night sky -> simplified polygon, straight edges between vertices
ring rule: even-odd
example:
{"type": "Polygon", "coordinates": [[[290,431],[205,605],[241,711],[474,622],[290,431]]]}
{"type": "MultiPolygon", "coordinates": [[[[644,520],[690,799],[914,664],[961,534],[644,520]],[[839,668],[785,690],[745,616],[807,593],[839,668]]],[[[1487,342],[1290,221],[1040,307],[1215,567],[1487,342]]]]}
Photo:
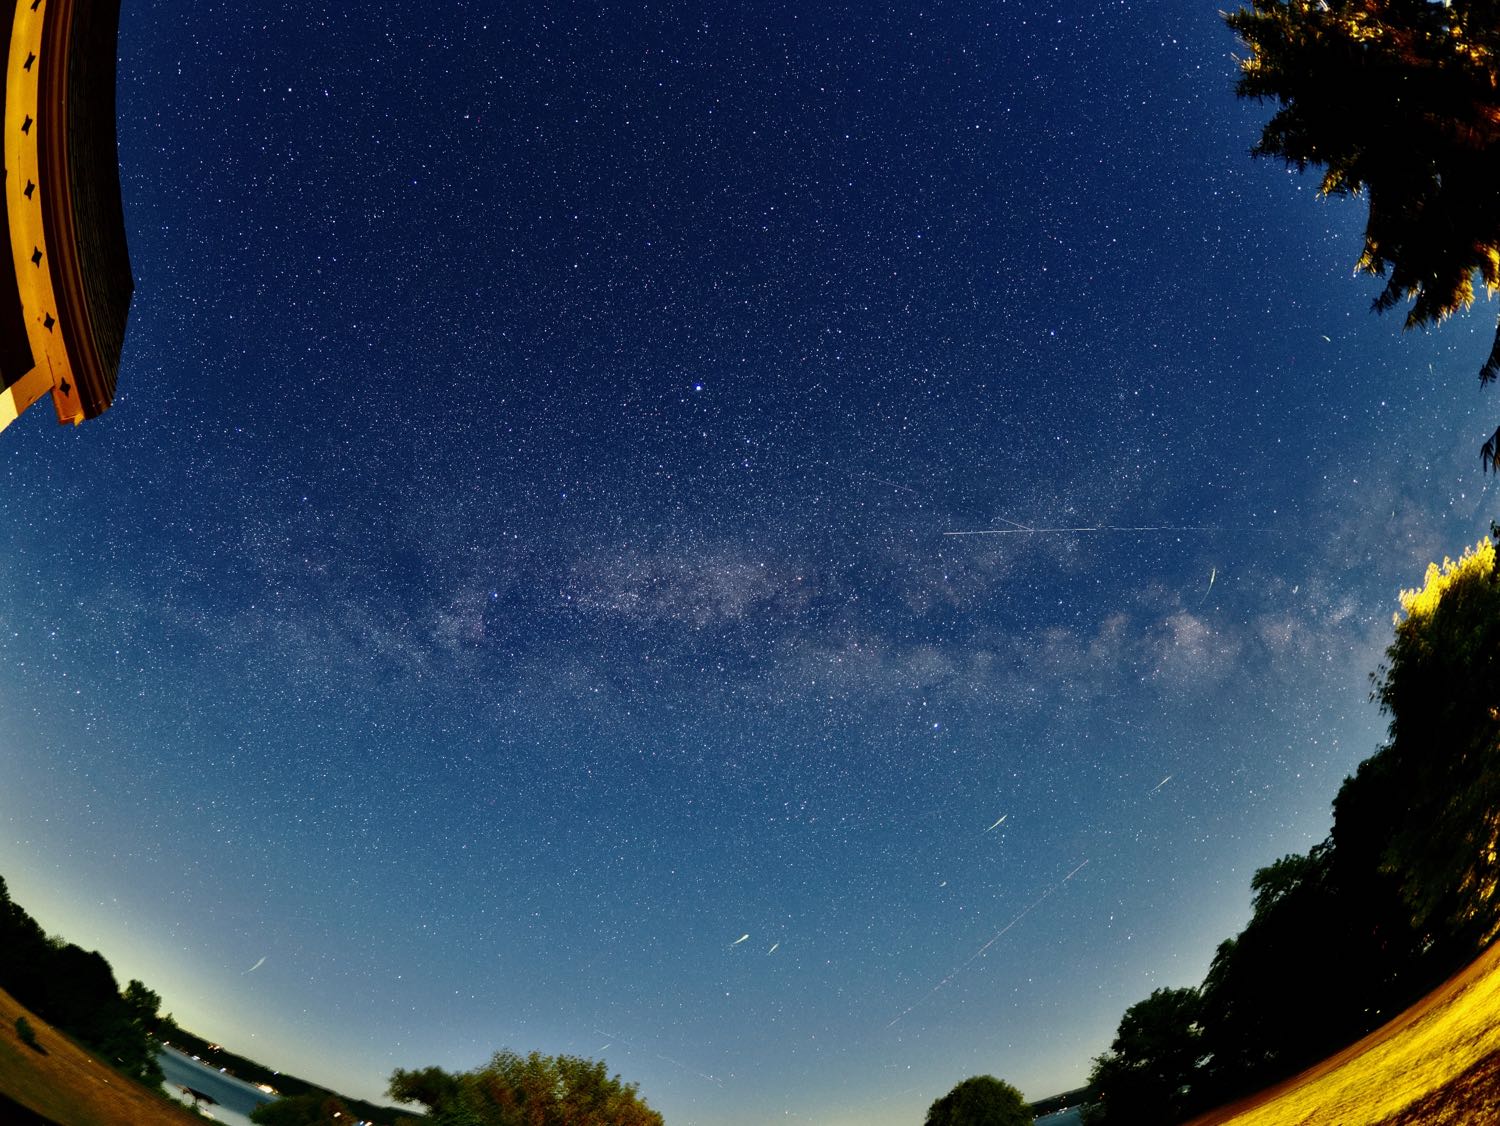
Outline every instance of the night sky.
{"type": "Polygon", "coordinates": [[[114,409],[64,432],[43,403],[0,436],[7,518],[0,526],[0,873],[40,922],[149,982],[184,1026],[350,1094],[379,1098],[394,1066],[475,1067],[500,1047],[603,1058],[675,1126],[908,1125],[960,1078],[992,1072],[1037,1098],[1080,1084],[1127,1006],[1159,987],[1198,984],[1217,943],[1245,922],[1252,870],[1324,837],[1336,786],[1384,733],[1368,694],[1402,586],[1482,534],[1500,507],[1477,456],[1500,411],[1475,377],[1493,335],[1493,303],[1426,335],[1367,311],[1380,283],[1352,276],[1364,205],[1316,199],[1316,179],[1247,155],[1271,109],[1233,99],[1235,43],[1212,2],[836,4],[127,3],[120,21],[119,148],[136,289],[114,409]]]}

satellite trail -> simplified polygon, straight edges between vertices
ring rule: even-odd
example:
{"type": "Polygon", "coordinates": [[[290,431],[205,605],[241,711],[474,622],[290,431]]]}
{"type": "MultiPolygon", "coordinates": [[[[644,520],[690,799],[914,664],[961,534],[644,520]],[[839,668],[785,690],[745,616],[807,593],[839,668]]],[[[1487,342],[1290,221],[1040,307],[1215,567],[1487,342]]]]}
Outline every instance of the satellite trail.
{"type": "Polygon", "coordinates": [[[1052,894],[1068,882],[1091,861],[1085,859],[1002,927],[970,957],[940,981],[926,994],[895,1017],[886,1025],[887,1029],[893,1027],[912,1011],[928,1000],[956,977],[965,969],[984,954],[1009,931],[1052,894]]]}

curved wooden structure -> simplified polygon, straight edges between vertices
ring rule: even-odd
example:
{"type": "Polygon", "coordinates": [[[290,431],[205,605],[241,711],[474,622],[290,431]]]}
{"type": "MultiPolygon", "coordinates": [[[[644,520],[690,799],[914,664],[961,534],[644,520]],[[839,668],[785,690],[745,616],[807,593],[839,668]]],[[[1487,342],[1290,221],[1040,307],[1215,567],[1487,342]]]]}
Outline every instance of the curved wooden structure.
{"type": "Polygon", "coordinates": [[[0,429],[49,391],[60,422],[77,423],[100,414],[112,403],[133,284],[121,204],[116,137],[115,85],[119,0],[15,0],[13,19],[0,22],[6,69],[0,112],[4,125],[4,216],[9,245],[9,269],[0,267],[0,429]]]}

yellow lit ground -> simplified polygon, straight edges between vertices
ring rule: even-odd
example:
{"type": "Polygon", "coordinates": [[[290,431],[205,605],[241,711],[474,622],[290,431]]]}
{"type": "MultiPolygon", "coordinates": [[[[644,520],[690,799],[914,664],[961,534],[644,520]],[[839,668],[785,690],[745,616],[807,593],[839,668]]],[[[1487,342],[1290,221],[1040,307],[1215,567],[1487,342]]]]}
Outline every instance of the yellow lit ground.
{"type": "MultiPolygon", "coordinates": [[[[110,1069],[0,991],[0,1093],[60,1126],[201,1126],[204,1120],[160,1095],[110,1069]],[[25,1015],[44,1054],[24,1046],[15,1032],[15,1018],[25,1015]]],[[[0,1121],[8,1121],[12,1112],[0,1103],[0,1121]]]]}
{"type": "Polygon", "coordinates": [[[1500,1122],[1500,947],[1497,943],[1476,962],[1395,1019],[1338,1055],[1276,1086],[1193,1120],[1188,1126],[1471,1126],[1500,1122]]]}

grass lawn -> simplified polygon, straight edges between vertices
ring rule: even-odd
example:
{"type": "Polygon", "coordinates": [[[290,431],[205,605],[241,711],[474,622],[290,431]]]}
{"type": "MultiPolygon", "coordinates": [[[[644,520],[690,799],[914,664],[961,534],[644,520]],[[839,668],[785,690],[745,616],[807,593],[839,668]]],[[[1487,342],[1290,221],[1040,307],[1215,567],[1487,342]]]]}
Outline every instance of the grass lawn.
{"type": "MultiPolygon", "coordinates": [[[[0,991],[0,1095],[60,1126],[202,1126],[204,1120],[113,1070],[0,991]],[[25,1046],[16,1033],[15,1021],[23,1015],[31,1025],[41,1052],[25,1046]]],[[[9,1121],[20,1118],[17,1112],[0,1100],[0,1120],[9,1121]]]]}
{"type": "Polygon", "coordinates": [[[1337,1055],[1282,1083],[1193,1120],[1187,1126],[1464,1126],[1500,1122],[1500,944],[1494,945],[1473,964],[1381,1028],[1337,1055]]]}

